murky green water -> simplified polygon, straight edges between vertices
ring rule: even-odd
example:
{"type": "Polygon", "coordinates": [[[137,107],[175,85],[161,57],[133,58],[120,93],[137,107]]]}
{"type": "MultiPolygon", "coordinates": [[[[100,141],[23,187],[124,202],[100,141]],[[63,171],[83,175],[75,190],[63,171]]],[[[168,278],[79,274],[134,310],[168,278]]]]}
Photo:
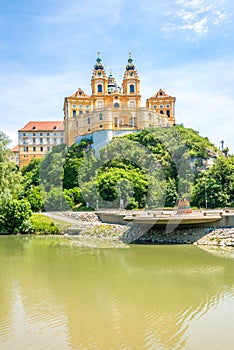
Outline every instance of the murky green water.
{"type": "Polygon", "coordinates": [[[128,249],[96,249],[58,245],[56,239],[44,238],[33,239],[13,237],[0,237],[0,349],[8,350],[69,349],[108,349],[189,349],[218,350],[233,349],[234,339],[233,325],[234,321],[234,252],[217,250],[208,251],[192,246],[132,246],[128,249]]]}

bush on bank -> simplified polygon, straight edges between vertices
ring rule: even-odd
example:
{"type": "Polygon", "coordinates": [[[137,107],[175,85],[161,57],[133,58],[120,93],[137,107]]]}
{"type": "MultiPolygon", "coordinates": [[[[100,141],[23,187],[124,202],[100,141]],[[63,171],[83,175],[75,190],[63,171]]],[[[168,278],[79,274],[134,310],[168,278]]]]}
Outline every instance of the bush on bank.
{"type": "Polygon", "coordinates": [[[61,233],[59,229],[54,223],[51,218],[41,214],[33,214],[31,218],[32,227],[31,232],[32,234],[41,235],[52,235],[59,234],[61,233]]]}
{"type": "Polygon", "coordinates": [[[1,209],[0,216],[0,234],[7,234],[26,233],[30,233],[32,227],[31,226],[30,218],[32,214],[31,208],[29,202],[24,199],[21,200],[13,199],[6,202],[1,209]]]}

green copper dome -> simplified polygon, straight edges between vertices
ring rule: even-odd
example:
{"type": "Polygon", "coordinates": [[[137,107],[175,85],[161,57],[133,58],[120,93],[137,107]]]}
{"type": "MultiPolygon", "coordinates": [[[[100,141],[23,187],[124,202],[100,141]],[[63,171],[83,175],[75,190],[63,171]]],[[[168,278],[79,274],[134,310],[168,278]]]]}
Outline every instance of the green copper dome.
{"type": "Polygon", "coordinates": [[[128,65],[127,63],[126,68],[126,70],[134,70],[135,69],[135,65],[131,62],[133,62],[132,56],[131,58],[131,53],[129,53],[128,65]]]}
{"type": "Polygon", "coordinates": [[[98,69],[103,70],[104,68],[104,67],[102,63],[102,60],[100,56],[100,52],[98,52],[98,56],[96,60],[96,64],[94,66],[95,71],[96,70],[100,70],[98,69]]]}

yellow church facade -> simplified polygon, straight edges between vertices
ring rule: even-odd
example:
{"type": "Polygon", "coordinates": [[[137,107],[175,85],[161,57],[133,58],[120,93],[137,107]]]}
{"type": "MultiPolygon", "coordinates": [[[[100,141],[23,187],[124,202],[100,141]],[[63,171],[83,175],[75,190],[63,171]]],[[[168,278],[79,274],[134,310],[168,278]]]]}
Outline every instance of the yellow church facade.
{"type": "Polygon", "coordinates": [[[108,77],[99,52],[98,54],[91,79],[91,87],[92,93],[89,97],[80,87],[74,94],[64,99],[64,117],[65,139],[66,144],[70,146],[82,137],[89,136],[98,133],[106,136],[107,131],[112,135],[111,137],[152,127],[169,127],[175,124],[175,97],[169,96],[161,89],[153,96],[147,99],[145,106],[141,106],[140,79],[132,58],[130,53],[125,69],[121,88],[116,82],[111,72],[108,77]]]}

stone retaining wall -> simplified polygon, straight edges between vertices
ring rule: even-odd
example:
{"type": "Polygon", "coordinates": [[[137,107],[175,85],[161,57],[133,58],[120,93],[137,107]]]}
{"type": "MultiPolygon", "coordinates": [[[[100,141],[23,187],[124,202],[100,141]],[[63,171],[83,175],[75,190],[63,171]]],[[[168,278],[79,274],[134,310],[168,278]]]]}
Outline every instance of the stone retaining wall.
{"type": "Polygon", "coordinates": [[[122,240],[126,243],[147,244],[192,244],[211,245],[230,246],[234,246],[234,228],[217,229],[213,228],[190,228],[176,229],[173,231],[168,233],[163,230],[152,228],[151,227],[148,231],[146,225],[134,225],[124,233],[122,240]]]}

